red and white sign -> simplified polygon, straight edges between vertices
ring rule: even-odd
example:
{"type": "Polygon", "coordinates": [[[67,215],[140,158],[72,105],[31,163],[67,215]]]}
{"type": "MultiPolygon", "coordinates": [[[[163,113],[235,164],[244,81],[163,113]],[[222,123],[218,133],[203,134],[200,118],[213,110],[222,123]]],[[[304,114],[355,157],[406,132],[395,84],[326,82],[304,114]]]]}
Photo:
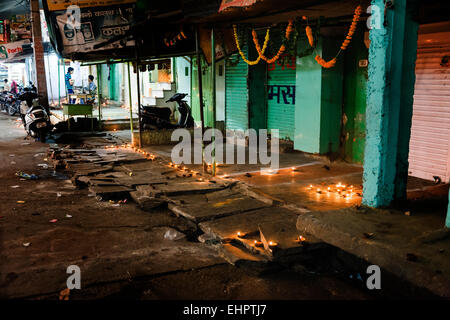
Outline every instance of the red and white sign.
{"type": "Polygon", "coordinates": [[[222,2],[219,11],[220,12],[228,8],[233,7],[247,7],[252,5],[256,3],[258,1],[256,0],[222,0],[222,2]]]}
{"type": "Polygon", "coordinates": [[[23,41],[19,41],[3,44],[0,45],[0,59],[9,59],[23,52],[23,46],[31,43],[30,40],[21,40],[23,41]]]}

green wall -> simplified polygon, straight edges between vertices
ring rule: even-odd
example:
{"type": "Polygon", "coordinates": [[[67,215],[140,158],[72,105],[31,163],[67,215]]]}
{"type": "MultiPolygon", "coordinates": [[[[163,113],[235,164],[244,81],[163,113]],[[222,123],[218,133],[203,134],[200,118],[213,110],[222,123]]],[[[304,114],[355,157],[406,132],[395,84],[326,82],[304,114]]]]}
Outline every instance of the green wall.
{"type": "MultiPolygon", "coordinates": [[[[338,59],[335,67],[329,69],[323,68],[315,61],[315,55],[310,55],[305,57],[297,58],[296,79],[295,131],[294,142],[294,149],[312,153],[317,153],[321,154],[330,153],[335,153],[339,151],[339,140],[341,124],[343,80],[343,74],[342,59],[338,59]]],[[[336,39],[319,37],[317,42],[316,53],[320,55],[327,61],[334,57],[339,50],[340,40],[336,39]]],[[[300,51],[308,45],[305,39],[299,39],[298,44],[300,47],[300,51]]]]}
{"type": "MultiPolygon", "coordinates": [[[[244,62],[238,53],[227,58],[226,63],[225,78],[225,88],[226,128],[233,130],[246,130],[250,128],[258,130],[267,128],[267,64],[263,61],[251,66],[244,62]]],[[[251,40],[250,30],[242,32],[239,40],[241,48],[248,60],[256,60],[258,54],[251,40]]]]}
{"type": "MultiPolygon", "coordinates": [[[[243,131],[249,129],[249,110],[248,73],[249,67],[242,59],[238,53],[226,58],[225,69],[225,123],[226,129],[243,131]]],[[[240,39],[242,51],[247,55],[248,51],[247,42],[248,44],[248,36],[243,39],[240,39]]]]}
{"type": "Polygon", "coordinates": [[[109,76],[109,69],[107,65],[105,64],[101,64],[100,67],[101,73],[100,71],[101,79],[101,85],[100,90],[103,98],[110,99],[110,87],[108,78],[109,76]]]}
{"type": "Polygon", "coordinates": [[[359,61],[368,59],[368,50],[364,43],[364,35],[365,29],[359,27],[354,36],[351,44],[345,52],[344,61],[344,100],[342,137],[341,154],[345,160],[356,163],[363,163],[364,157],[365,141],[366,119],[366,92],[368,77],[368,70],[367,66],[359,66],[359,61]]]}
{"type": "MultiPolygon", "coordinates": [[[[213,108],[212,101],[212,81],[211,68],[203,58],[201,58],[202,68],[202,78],[203,100],[205,127],[212,127],[213,108]]],[[[192,113],[195,121],[199,123],[201,122],[201,117],[200,110],[198,80],[197,63],[197,59],[194,57],[192,61],[192,113]]]]}
{"type": "MultiPolygon", "coordinates": [[[[248,96],[249,124],[252,129],[258,130],[267,128],[267,63],[261,60],[258,64],[252,66],[248,66],[248,96]]],[[[259,57],[255,47],[248,37],[248,41],[251,45],[247,44],[248,52],[248,59],[255,60],[259,57]]],[[[250,32],[247,36],[250,37],[250,32]]]]}
{"type": "MultiPolygon", "coordinates": [[[[121,76],[120,69],[118,64],[111,64],[111,73],[107,64],[101,64],[100,67],[101,85],[100,90],[103,98],[107,98],[107,99],[116,101],[120,101],[120,90],[121,76]],[[108,77],[110,78],[108,81],[108,77]]],[[[98,84],[98,78],[96,82],[98,84]]]]}

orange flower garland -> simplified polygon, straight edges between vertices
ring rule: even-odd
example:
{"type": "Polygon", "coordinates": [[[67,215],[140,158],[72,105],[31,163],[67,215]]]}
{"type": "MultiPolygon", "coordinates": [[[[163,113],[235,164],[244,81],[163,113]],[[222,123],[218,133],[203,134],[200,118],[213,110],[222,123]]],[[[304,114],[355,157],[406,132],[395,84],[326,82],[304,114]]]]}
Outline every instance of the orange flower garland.
{"type": "Polygon", "coordinates": [[[319,65],[320,64],[322,67],[327,68],[331,68],[335,66],[336,62],[336,57],[329,61],[328,62],[323,59],[323,58],[318,55],[315,58],[315,59],[319,65]]]}
{"type": "MultiPolygon", "coordinates": [[[[235,41],[237,48],[244,62],[245,62],[249,65],[254,65],[258,64],[261,59],[261,55],[260,53],[257,59],[253,61],[249,61],[245,56],[245,55],[241,49],[238,38],[236,25],[233,25],[233,29],[234,33],[235,41]]],[[[265,39],[264,45],[263,46],[262,53],[264,53],[267,47],[270,35],[270,29],[267,29],[265,39]]],[[[255,33],[253,29],[252,33],[255,38],[256,31],[255,33]]]]}
{"type": "MultiPolygon", "coordinates": [[[[361,6],[358,6],[355,10],[353,20],[345,40],[342,44],[341,46],[341,50],[346,50],[346,49],[350,43],[355,31],[356,31],[357,24],[360,19],[360,17],[362,10],[361,6]]],[[[337,56],[328,62],[318,55],[315,58],[318,64],[325,68],[331,68],[335,66],[336,62],[337,56]]],[[[308,25],[306,28],[306,33],[311,47],[313,47],[312,43],[310,42],[315,43],[313,41],[311,28],[308,25]]]]}
{"type": "MultiPolygon", "coordinates": [[[[252,30],[253,40],[254,43],[258,53],[260,57],[264,60],[269,64],[273,63],[278,60],[281,55],[285,52],[286,48],[284,44],[282,44],[276,55],[270,59],[264,56],[264,51],[262,51],[258,41],[256,31],[252,30]]],[[[288,41],[293,30],[293,20],[289,20],[289,23],[286,29],[286,31],[285,36],[288,41]]]]}
{"type": "Polygon", "coordinates": [[[306,29],[306,33],[308,40],[309,43],[311,47],[314,47],[314,38],[312,32],[312,30],[310,26],[307,26],[306,29]]]}
{"type": "Polygon", "coordinates": [[[357,26],[358,21],[359,21],[362,10],[361,6],[358,6],[355,10],[354,17],[347,36],[341,47],[342,50],[345,50],[350,43],[357,26]]]}

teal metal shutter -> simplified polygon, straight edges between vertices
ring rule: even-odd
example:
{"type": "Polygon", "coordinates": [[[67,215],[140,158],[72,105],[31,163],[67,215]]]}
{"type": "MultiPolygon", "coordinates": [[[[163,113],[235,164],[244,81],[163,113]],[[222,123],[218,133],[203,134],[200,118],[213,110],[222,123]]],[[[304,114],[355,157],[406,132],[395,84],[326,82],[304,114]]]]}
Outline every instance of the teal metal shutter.
{"type": "Polygon", "coordinates": [[[269,131],[272,129],[279,129],[279,135],[280,139],[286,139],[293,140],[295,128],[295,100],[296,78],[296,62],[295,57],[290,56],[285,58],[286,62],[282,64],[280,61],[267,65],[268,70],[267,93],[268,94],[267,101],[268,110],[267,115],[267,127],[269,131]]]}
{"type": "MultiPolygon", "coordinates": [[[[248,78],[248,66],[242,59],[238,53],[227,58],[225,74],[225,102],[226,128],[232,130],[247,130],[249,121],[248,112],[248,101],[249,101],[247,80],[248,78]]],[[[241,47],[247,56],[247,41],[242,41],[241,47]]]]}

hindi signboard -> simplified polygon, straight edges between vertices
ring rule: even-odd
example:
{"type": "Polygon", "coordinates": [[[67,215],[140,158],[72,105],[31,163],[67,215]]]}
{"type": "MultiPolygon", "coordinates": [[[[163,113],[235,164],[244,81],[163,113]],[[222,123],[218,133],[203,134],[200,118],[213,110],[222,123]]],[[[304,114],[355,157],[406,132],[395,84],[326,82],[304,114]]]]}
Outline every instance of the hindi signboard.
{"type": "Polygon", "coordinates": [[[136,3],[136,0],[73,0],[69,1],[65,0],[47,0],[48,11],[55,11],[66,10],[70,6],[76,6],[80,8],[103,7],[115,6],[116,5],[136,3]]]}
{"type": "Polygon", "coordinates": [[[71,1],[70,6],[66,1],[47,0],[47,19],[52,28],[51,34],[55,39],[58,46],[58,50],[64,57],[73,53],[79,53],[104,50],[118,49],[134,45],[134,41],[120,42],[116,42],[103,47],[100,49],[93,49],[94,45],[100,44],[116,36],[124,35],[129,30],[134,18],[135,4],[136,0],[115,0],[95,1],[89,0],[71,1]]]}

